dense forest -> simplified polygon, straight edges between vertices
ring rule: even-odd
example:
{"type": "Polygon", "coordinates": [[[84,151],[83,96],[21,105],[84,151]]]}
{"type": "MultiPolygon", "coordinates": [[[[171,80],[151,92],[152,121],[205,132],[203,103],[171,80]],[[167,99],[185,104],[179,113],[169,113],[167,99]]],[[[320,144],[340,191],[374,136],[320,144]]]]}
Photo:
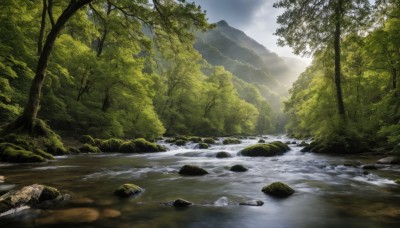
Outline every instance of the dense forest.
{"type": "Polygon", "coordinates": [[[263,134],[280,132],[285,124],[288,135],[300,138],[313,137],[314,143],[309,149],[315,151],[359,152],[374,149],[398,150],[399,136],[399,95],[398,80],[400,56],[399,51],[399,1],[377,1],[373,6],[367,0],[354,2],[342,1],[327,3],[320,1],[279,1],[273,6],[287,10],[278,19],[279,28],[276,33],[281,39],[279,44],[291,46],[296,54],[314,55],[312,65],[300,76],[287,94],[287,87],[294,81],[293,72],[281,59],[223,21],[209,25],[204,11],[193,3],[182,1],[73,1],[69,2],[45,0],[40,3],[33,1],[12,1],[2,4],[0,26],[0,72],[1,76],[0,105],[0,122],[3,127],[3,135],[33,129],[37,117],[59,134],[70,136],[91,135],[98,138],[152,138],[164,135],[197,135],[210,136],[263,134]]]}

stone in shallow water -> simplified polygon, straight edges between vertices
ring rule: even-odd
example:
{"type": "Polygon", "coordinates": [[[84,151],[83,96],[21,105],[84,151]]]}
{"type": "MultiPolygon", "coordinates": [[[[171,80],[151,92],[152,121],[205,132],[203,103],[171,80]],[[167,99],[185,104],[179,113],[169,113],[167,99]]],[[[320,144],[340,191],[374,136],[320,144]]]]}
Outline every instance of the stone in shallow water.
{"type": "Polygon", "coordinates": [[[237,172],[246,172],[248,169],[241,165],[235,165],[231,167],[230,170],[230,171],[237,172]]]}
{"type": "Polygon", "coordinates": [[[114,195],[121,197],[127,197],[135,195],[141,193],[143,190],[138,186],[133,184],[127,183],[128,184],[124,184],[119,187],[114,191],[114,195]]]}
{"type": "Polygon", "coordinates": [[[229,205],[229,201],[227,197],[222,197],[217,200],[213,202],[213,205],[218,206],[225,206],[229,205]]]}
{"type": "Polygon", "coordinates": [[[200,176],[208,174],[209,173],[205,170],[197,166],[189,165],[185,165],[180,169],[179,174],[183,175],[192,176],[200,176]]]}
{"type": "Polygon", "coordinates": [[[79,198],[74,198],[70,200],[71,205],[72,204],[79,205],[84,205],[93,204],[94,202],[95,201],[89,198],[83,197],[77,197],[79,198]]]}
{"type": "Polygon", "coordinates": [[[284,198],[294,194],[295,191],[287,185],[283,183],[279,182],[275,182],[271,184],[262,188],[262,192],[263,192],[274,197],[280,198],[284,198]]]}
{"type": "Polygon", "coordinates": [[[70,208],[72,209],[67,209],[54,211],[50,211],[50,213],[45,217],[36,219],[34,224],[41,225],[47,225],[61,223],[77,224],[86,223],[91,223],[99,219],[100,215],[100,213],[97,209],[91,208],[70,208]]]}
{"type": "Polygon", "coordinates": [[[179,208],[187,207],[191,205],[192,205],[194,204],[186,200],[178,198],[179,199],[175,199],[177,200],[162,203],[160,204],[167,206],[171,206],[179,208]]]}
{"type": "Polygon", "coordinates": [[[376,165],[374,164],[366,164],[368,165],[364,165],[363,164],[362,169],[369,170],[377,170],[378,169],[376,165]]]}
{"type": "Polygon", "coordinates": [[[220,152],[219,152],[216,154],[216,158],[227,158],[232,157],[230,153],[222,151],[220,152]]]}
{"type": "Polygon", "coordinates": [[[377,161],[377,164],[400,164],[400,157],[387,157],[383,158],[377,161]]]}
{"type": "Polygon", "coordinates": [[[263,201],[259,200],[250,200],[248,201],[247,201],[239,203],[239,205],[248,206],[261,206],[265,203],[263,201]]]}
{"type": "Polygon", "coordinates": [[[121,216],[121,212],[113,209],[106,209],[102,211],[101,216],[103,218],[116,218],[120,216],[121,216]]]}

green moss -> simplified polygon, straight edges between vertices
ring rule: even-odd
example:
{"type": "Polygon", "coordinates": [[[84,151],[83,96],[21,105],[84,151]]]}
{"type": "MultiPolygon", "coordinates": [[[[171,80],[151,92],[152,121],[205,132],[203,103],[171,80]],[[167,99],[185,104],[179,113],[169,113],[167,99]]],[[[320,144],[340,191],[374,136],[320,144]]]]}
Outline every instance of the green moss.
{"type": "Polygon", "coordinates": [[[204,138],[203,141],[204,143],[211,144],[215,144],[215,140],[211,138],[204,138]]]}
{"type": "Polygon", "coordinates": [[[142,138],[139,138],[134,140],[135,145],[138,149],[139,154],[140,153],[153,152],[160,152],[165,151],[167,150],[163,147],[157,144],[149,142],[142,138]]]}
{"type": "Polygon", "coordinates": [[[78,140],[80,140],[78,141],[84,144],[86,144],[86,143],[91,145],[95,145],[95,142],[93,138],[89,135],[84,135],[80,136],[78,140]]]}
{"type": "Polygon", "coordinates": [[[85,144],[81,147],[79,149],[80,152],[87,153],[101,153],[101,151],[98,147],[90,145],[90,144],[87,143],[85,144]]]}
{"type": "Polygon", "coordinates": [[[224,139],[223,142],[224,145],[233,144],[239,144],[242,142],[238,139],[234,138],[226,138],[228,139],[224,139]]]}
{"type": "Polygon", "coordinates": [[[126,153],[137,153],[139,150],[135,144],[136,143],[132,140],[128,141],[127,141],[123,143],[122,144],[120,148],[119,147],[119,152],[126,153]]]}
{"type": "Polygon", "coordinates": [[[196,143],[198,143],[202,142],[202,139],[199,137],[191,137],[190,136],[189,141],[196,143]]]}
{"type": "Polygon", "coordinates": [[[210,146],[206,143],[198,143],[198,148],[201,149],[208,149],[209,147],[210,146]]]}
{"type": "Polygon", "coordinates": [[[244,156],[248,156],[252,157],[263,156],[267,157],[272,156],[279,155],[291,149],[286,145],[281,142],[278,141],[267,144],[258,144],[251,146],[247,147],[239,152],[244,156]]]}
{"type": "Polygon", "coordinates": [[[260,143],[265,143],[265,140],[261,139],[257,142],[260,143]]]}
{"type": "Polygon", "coordinates": [[[400,179],[398,179],[396,180],[395,181],[396,184],[400,184],[400,179]]]}
{"type": "Polygon", "coordinates": [[[185,136],[177,136],[176,135],[175,140],[182,140],[188,142],[189,141],[189,137],[185,136]]]}
{"type": "Polygon", "coordinates": [[[110,139],[104,140],[100,143],[99,147],[102,152],[118,152],[120,148],[124,141],[119,139],[112,138],[110,139]]]}
{"type": "Polygon", "coordinates": [[[175,141],[175,145],[180,146],[182,146],[186,145],[187,141],[179,139],[175,141]]]}
{"type": "Polygon", "coordinates": [[[54,158],[54,156],[53,155],[46,152],[40,149],[35,149],[34,153],[46,159],[53,160],[54,158]]]}
{"type": "Polygon", "coordinates": [[[76,148],[72,147],[69,147],[67,150],[69,154],[79,154],[80,152],[80,150],[76,148]]]}
{"type": "Polygon", "coordinates": [[[294,194],[295,191],[287,185],[283,183],[279,182],[275,182],[271,184],[262,188],[262,192],[269,195],[280,198],[284,198],[294,194]]]}
{"type": "Polygon", "coordinates": [[[119,186],[114,192],[114,195],[121,197],[127,197],[135,195],[142,192],[143,191],[139,186],[129,183],[119,186]]]}
{"type": "Polygon", "coordinates": [[[168,143],[174,143],[177,141],[175,139],[169,138],[171,139],[166,139],[165,142],[168,143]]]}
{"type": "Polygon", "coordinates": [[[94,146],[95,146],[99,147],[103,141],[104,140],[98,139],[94,139],[94,146]]]}
{"type": "Polygon", "coordinates": [[[180,169],[179,174],[183,175],[192,176],[200,176],[208,174],[209,173],[205,170],[197,166],[189,165],[185,165],[180,169]]]}
{"type": "Polygon", "coordinates": [[[12,147],[6,147],[4,150],[0,151],[1,161],[5,162],[16,163],[26,163],[41,162],[45,162],[48,160],[47,159],[30,151],[18,149],[16,149],[12,147]]]}
{"type": "Polygon", "coordinates": [[[43,190],[42,191],[40,196],[39,197],[39,203],[42,202],[49,200],[53,200],[61,196],[61,193],[55,188],[47,186],[44,186],[43,190]]]}

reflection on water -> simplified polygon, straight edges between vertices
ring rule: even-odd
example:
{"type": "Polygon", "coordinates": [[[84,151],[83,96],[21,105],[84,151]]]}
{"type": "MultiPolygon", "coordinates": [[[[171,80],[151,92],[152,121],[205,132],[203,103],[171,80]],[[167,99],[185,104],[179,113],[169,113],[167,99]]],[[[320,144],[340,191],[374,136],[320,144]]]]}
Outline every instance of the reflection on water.
{"type": "MultiPolygon", "coordinates": [[[[245,139],[241,145],[222,145],[222,141],[206,150],[195,149],[196,144],[190,143],[183,147],[165,145],[169,148],[169,152],[150,154],[111,154],[67,156],[46,164],[0,165],[0,173],[7,177],[6,182],[0,185],[0,192],[35,183],[51,185],[70,195],[72,200],[51,210],[26,210],[17,215],[0,219],[0,227],[21,226],[27,227],[43,225],[43,221],[48,221],[52,214],[61,217],[72,216],[70,208],[78,208],[94,221],[89,227],[256,227],[398,227],[400,223],[400,186],[393,182],[399,175],[398,167],[383,167],[379,170],[372,170],[365,173],[359,165],[343,165],[349,162],[371,162],[370,159],[351,157],[340,157],[302,153],[294,143],[290,145],[291,151],[282,156],[263,158],[242,157],[237,155],[239,150],[251,144],[255,144],[259,139],[245,139]],[[283,181],[296,190],[294,195],[286,199],[275,199],[263,194],[260,188],[273,181],[283,181]],[[114,189],[127,181],[143,187],[144,191],[139,197],[120,200],[112,195],[114,189]],[[184,164],[194,164],[206,169],[210,174],[200,177],[182,177],[177,173],[184,164]],[[192,207],[184,209],[177,209],[159,204],[182,197],[194,203],[192,207]],[[247,172],[237,173],[229,171],[230,167],[239,163],[249,169],[247,172]],[[264,202],[264,206],[242,206],[238,203],[258,199],[264,202]],[[215,157],[216,153],[221,151],[229,152],[233,157],[221,159],[215,157]],[[110,210],[122,213],[118,218],[110,218],[110,210]]],[[[290,141],[283,136],[276,137],[268,136],[267,142],[277,140],[290,141]]],[[[61,220],[59,226],[70,226],[61,220]]],[[[82,227],[88,227],[85,223],[82,227]]]]}

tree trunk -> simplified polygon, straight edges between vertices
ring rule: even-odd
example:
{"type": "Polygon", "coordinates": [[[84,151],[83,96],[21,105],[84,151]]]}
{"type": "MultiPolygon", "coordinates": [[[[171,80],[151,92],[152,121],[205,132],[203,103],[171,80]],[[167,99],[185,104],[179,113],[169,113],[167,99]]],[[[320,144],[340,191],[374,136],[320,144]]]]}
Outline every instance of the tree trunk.
{"type": "Polygon", "coordinates": [[[392,89],[395,90],[396,90],[397,86],[397,71],[395,67],[393,70],[392,68],[392,89]]]}
{"type": "Polygon", "coordinates": [[[71,0],[68,6],[62,13],[48,35],[39,58],[35,76],[32,83],[30,90],[28,101],[24,109],[22,116],[17,119],[16,124],[21,125],[16,127],[20,128],[22,127],[30,131],[31,131],[39,109],[41,90],[46,74],[48,63],[49,58],[51,53],[56,39],[61,30],[65,24],[71,17],[75,12],[93,0],[71,0]]]}
{"type": "Polygon", "coordinates": [[[41,18],[41,25],[39,34],[38,43],[38,47],[37,54],[39,57],[42,51],[43,45],[43,40],[46,24],[47,5],[47,0],[43,0],[43,6],[41,18]]]}
{"type": "Polygon", "coordinates": [[[346,119],[345,114],[345,109],[343,101],[342,91],[341,84],[341,51],[340,47],[341,25],[341,13],[342,1],[340,0],[337,6],[335,11],[336,15],[336,25],[334,37],[335,62],[335,82],[337,95],[338,107],[339,114],[342,119],[346,119]]]}

